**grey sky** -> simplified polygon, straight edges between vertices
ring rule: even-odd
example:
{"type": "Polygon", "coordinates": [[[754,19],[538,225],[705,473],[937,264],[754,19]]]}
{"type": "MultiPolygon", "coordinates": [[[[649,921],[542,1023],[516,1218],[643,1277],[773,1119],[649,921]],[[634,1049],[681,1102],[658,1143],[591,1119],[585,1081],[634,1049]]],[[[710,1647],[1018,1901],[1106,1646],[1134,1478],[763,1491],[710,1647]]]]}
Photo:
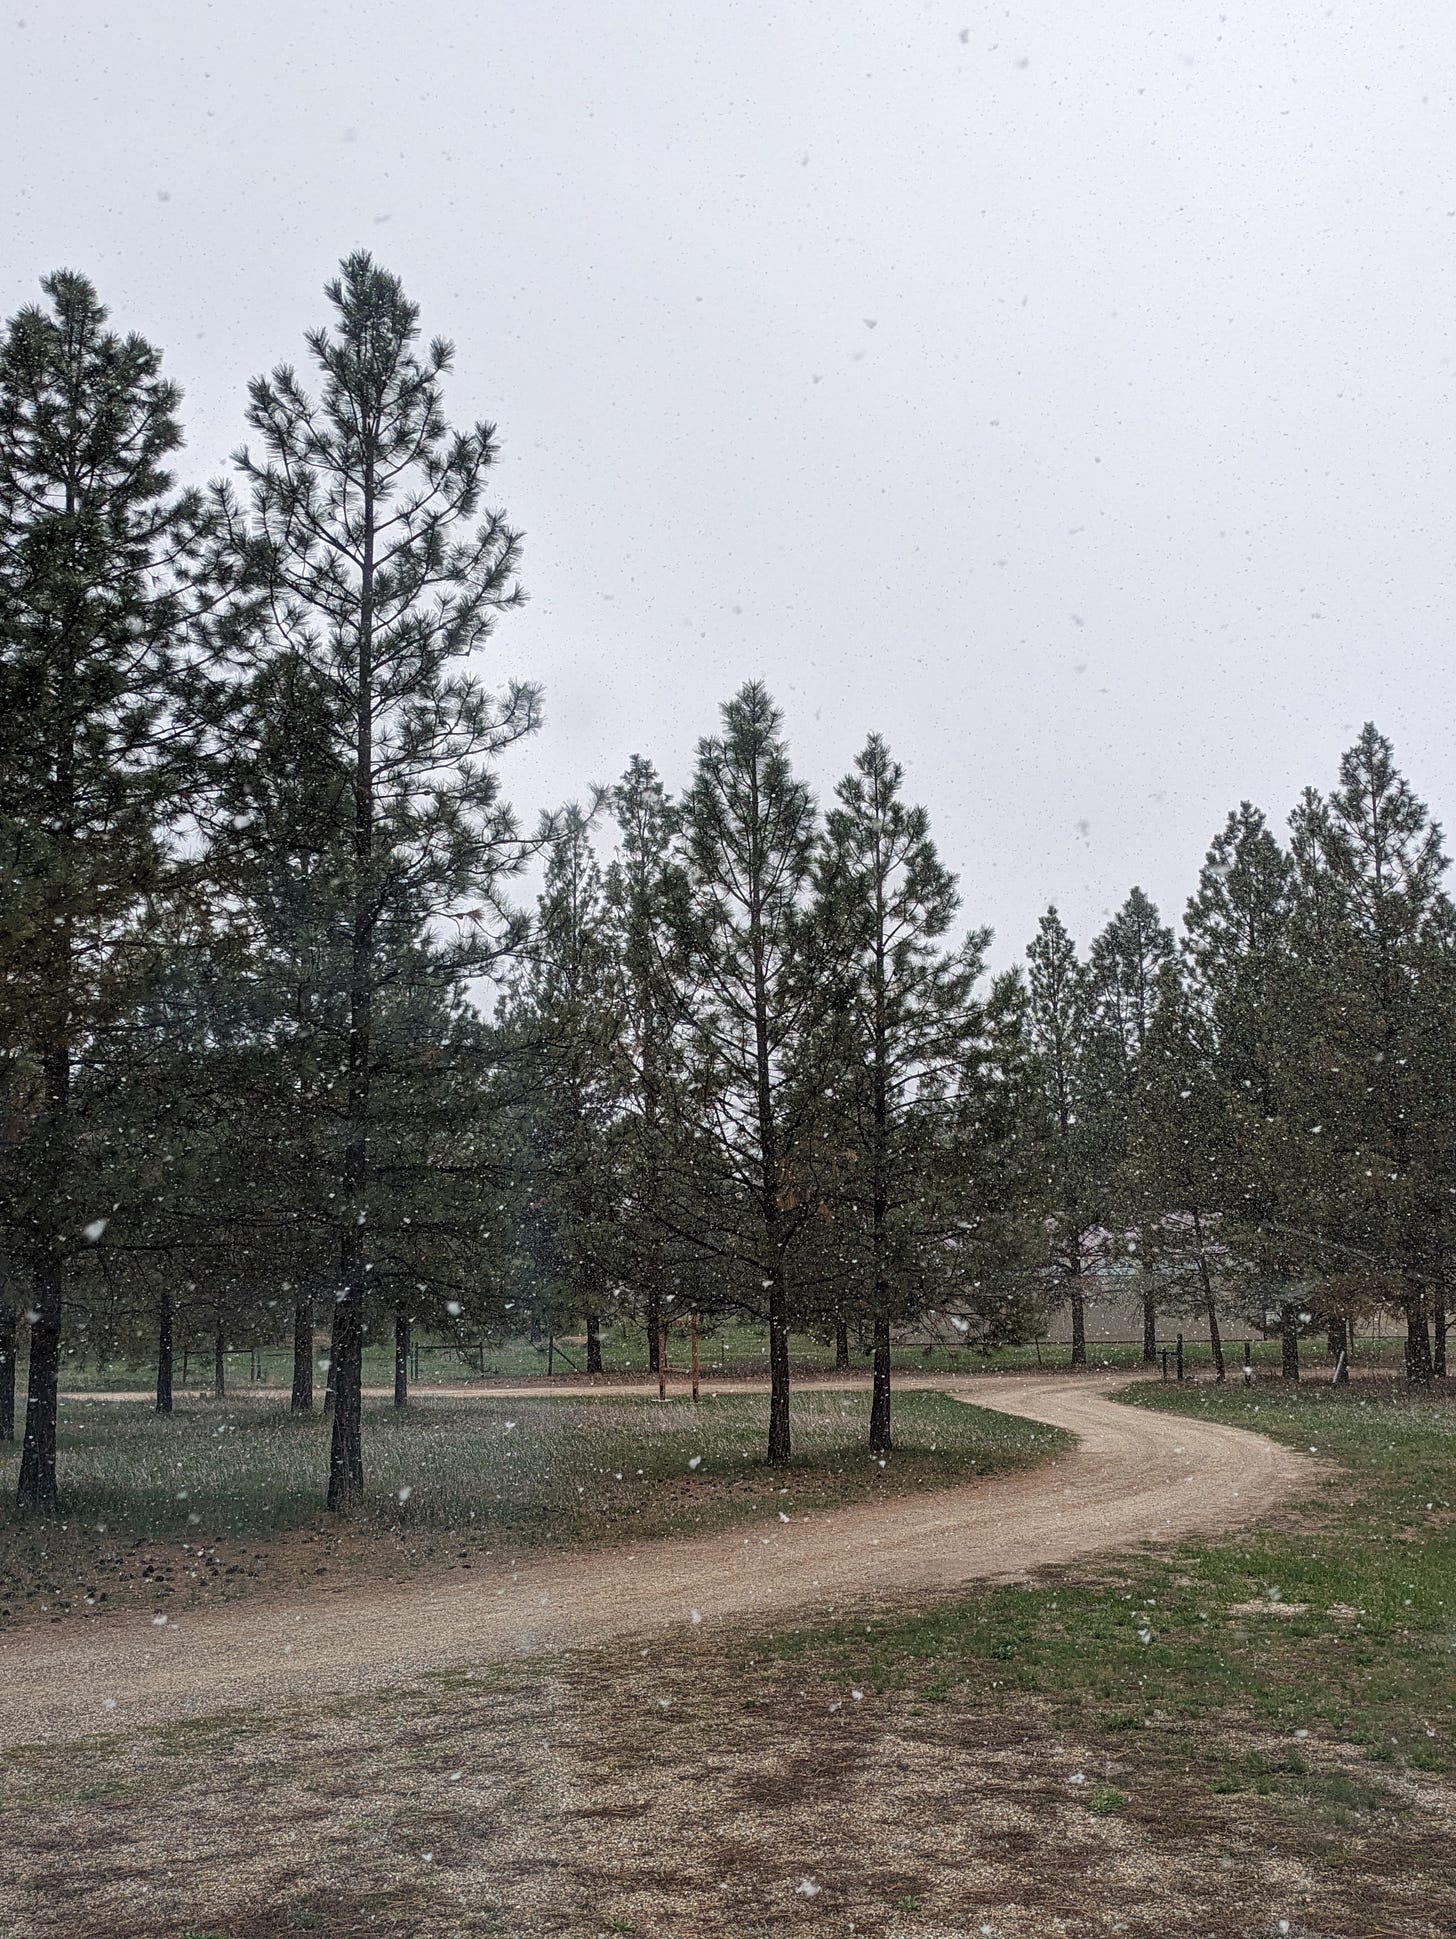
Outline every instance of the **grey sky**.
{"type": "Polygon", "coordinates": [[[452,410],[496,419],[504,447],[494,495],[525,529],[529,609],[501,624],[494,662],[546,684],[547,729],[507,770],[509,793],[528,811],[616,775],[638,749],[679,784],[721,698],[754,673],[779,695],[800,769],[824,793],[873,727],[887,735],[1001,961],[1017,953],[1052,898],[1083,943],[1135,878],[1174,916],[1227,806],[1248,794],[1281,820],[1304,782],[1326,784],[1363,718],[1375,717],[1436,811],[1452,815],[1450,634],[1456,497],[1450,326],[1456,289],[1456,22],[1447,6],[1085,0],[1017,6],[793,0],[482,5],[18,1],[0,33],[9,82],[0,145],[0,300],[7,315],[60,263],[87,270],[120,323],[154,337],[187,393],[188,469],[213,475],[239,439],[246,377],[300,351],[337,257],[370,246],[459,347],[452,410]]]}

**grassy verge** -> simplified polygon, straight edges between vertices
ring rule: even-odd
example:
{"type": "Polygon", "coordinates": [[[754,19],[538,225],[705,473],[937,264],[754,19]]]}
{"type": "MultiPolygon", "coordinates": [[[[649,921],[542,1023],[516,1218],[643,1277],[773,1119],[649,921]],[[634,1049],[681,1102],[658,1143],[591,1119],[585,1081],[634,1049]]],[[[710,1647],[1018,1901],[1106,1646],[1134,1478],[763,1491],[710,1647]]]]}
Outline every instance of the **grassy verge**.
{"type": "Polygon", "coordinates": [[[878,1689],[905,1687],[932,1701],[963,1680],[987,1690],[1042,1696],[1108,1730],[1132,1732],[1223,1713],[1282,1731],[1334,1734],[1364,1744],[1372,1761],[1450,1772],[1456,1748],[1456,1404],[1412,1401],[1400,1390],[1371,1385],[1367,1391],[1321,1387],[1232,1389],[1143,1387],[1126,1396],[1130,1403],[1251,1428],[1336,1461],[1343,1470],[1297,1512],[1224,1541],[1183,1547],[1163,1557],[1121,1560],[1092,1582],[1072,1571],[1032,1589],[1003,1589],[880,1625],[781,1639],[778,1649],[837,1661],[878,1689]]]}
{"type": "MultiPolygon", "coordinates": [[[[366,1461],[371,1496],[364,1514],[341,1526],[321,1514],[329,1426],[319,1416],[294,1418],[274,1399],[184,1404],[167,1420],[136,1403],[72,1402],[63,1407],[60,1461],[64,1512],[41,1524],[0,1510],[0,1625],[30,1614],[54,1617],[121,1605],[166,1606],[324,1576],[405,1571],[427,1564],[471,1567],[481,1557],[625,1538],[652,1538],[726,1525],[770,1506],[799,1514],[857,1499],[937,1487],[1043,1458],[1067,1443],[1058,1431],[930,1394],[906,1394],[897,1400],[897,1451],[883,1462],[866,1452],[864,1394],[807,1393],[793,1400],[795,1463],[785,1474],[763,1466],[767,1397],[736,1395],[689,1400],[418,1398],[402,1417],[389,1405],[366,1405],[366,1461]]],[[[0,1469],[7,1504],[15,1459],[11,1453],[0,1469]]]]}

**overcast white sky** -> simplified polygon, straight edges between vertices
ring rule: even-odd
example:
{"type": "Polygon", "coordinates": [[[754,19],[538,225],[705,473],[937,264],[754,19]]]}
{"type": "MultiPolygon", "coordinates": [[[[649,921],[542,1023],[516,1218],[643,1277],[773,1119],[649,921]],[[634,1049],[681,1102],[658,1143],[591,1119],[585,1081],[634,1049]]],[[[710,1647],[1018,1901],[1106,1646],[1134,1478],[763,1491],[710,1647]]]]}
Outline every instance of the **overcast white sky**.
{"type": "Polygon", "coordinates": [[[189,472],[215,476],[238,439],[247,376],[301,350],[337,258],[363,244],[402,276],[430,332],[458,343],[452,410],[497,421],[504,449],[493,495],[525,530],[529,607],[498,630],[492,660],[547,687],[547,727],[507,768],[509,793],[528,812],[613,776],[640,750],[680,785],[724,695],[759,674],[783,702],[797,764],[826,793],[872,728],[887,735],[1001,961],[1016,955],[1052,898],[1083,943],[1136,879],[1175,916],[1226,808],[1248,795],[1281,820],[1304,783],[1326,784],[1363,718],[1374,717],[1438,814],[1453,809],[1451,617],[1456,541],[1452,326],[1456,281],[1456,17],[1446,3],[1087,0],[988,8],[965,0],[574,0],[574,4],[14,0],[0,42],[9,84],[0,141],[0,302],[8,315],[60,264],[89,272],[119,323],[152,336],[185,389],[189,472]]]}

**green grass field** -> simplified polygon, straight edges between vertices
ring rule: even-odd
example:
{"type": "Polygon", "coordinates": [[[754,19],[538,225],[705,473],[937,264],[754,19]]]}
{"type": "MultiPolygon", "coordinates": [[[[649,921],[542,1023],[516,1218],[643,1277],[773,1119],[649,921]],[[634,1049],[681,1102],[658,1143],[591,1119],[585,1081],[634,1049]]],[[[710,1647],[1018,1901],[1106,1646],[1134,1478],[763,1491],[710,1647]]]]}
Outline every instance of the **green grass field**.
{"type": "Polygon", "coordinates": [[[863,1393],[801,1393],[793,1399],[794,1465],[784,1473],[763,1465],[768,1398],[739,1394],[701,1401],[571,1397],[521,1401],[421,1395],[402,1416],[388,1403],[366,1403],[365,1454],[369,1497],[363,1514],[342,1525],[322,1514],[329,1427],[321,1416],[292,1417],[276,1397],[185,1402],[167,1419],[139,1403],[73,1400],[63,1404],[60,1457],[62,1512],[54,1521],[25,1520],[9,1506],[16,1455],[9,1449],[0,1465],[0,1619],[240,1592],[258,1583],[342,1570],[387,1572],[487,1554],[693,1531],[745,1519],[767,1506],[802,1512],[872,1495],[932,1488],[1044,1458],[1066,1444],[1058,1431],[928,1393],[896,1398],[896,1452],[882,1463],[865,1450],[867,1402],[863,1393]]]}
{"type": "MultiPolygon", "coordinates": [[[[1260,1728],[1334,1736],[1362,1743],[1371,1762],[1450,1772],[1456,1767],[1456,1404],[1443,1397],[1413,1400],[1395,1384],[1359,1383],[1345,1388],[1267,1383],[1251,1388],[1144,1386],[1127,1393],[1127,1402],[1246,1426],[1339,1463],[1342,1471],[1292,1514],[1225,1540],[1184,1547],[1162,1558],[1119,1558],[1089,1580],[1085,1568],[1033,1588],[998,1589],[886,1623],[782,1637],[775,1647],[886,1690],[903,1689],[932,1702],[959,1685],[1047,1700],[1095,1730],[1164,1733],[1176,1754],[1181,1727],[1195,1719],[1236,1717],[1260,1728]]],[[[1232,1755],[1209,1775],[1212,1782],[1298,1791],[1303,1781],[1296,1742],[1277,1771],[1232,1755]]]]}

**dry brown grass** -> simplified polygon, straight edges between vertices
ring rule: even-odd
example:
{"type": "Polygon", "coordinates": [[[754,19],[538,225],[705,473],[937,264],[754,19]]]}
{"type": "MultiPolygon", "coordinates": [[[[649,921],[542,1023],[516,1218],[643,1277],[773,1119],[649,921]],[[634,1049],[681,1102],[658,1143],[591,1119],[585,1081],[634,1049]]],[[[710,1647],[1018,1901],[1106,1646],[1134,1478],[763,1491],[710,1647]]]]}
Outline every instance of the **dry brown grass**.
{"type": "Polygon", "coordinates": [[[1305,1745],[1312,1780],[1301,1796],[1217,1793],[1209,1781],[1231,1757],[1230,1720],[1124,1737],[1080,1737],[1043,1702],[987,1703],[970,1694],[936,1704],[833,1685],[817,1665],[746,1658],[726,1640],[691,1637],[645,1655],[598,1652],[487,1678],[436,1679],[363,1701],[256,1719],[243,1714],[75,1747],[25,1751],[5,1770],[0,1843],[0,1932],[32,1939],[270,1938],[303,1930],[329,1935],[651,1935],[653,1939],[850,1934],[863,1939],[1017,1939],[1121,1933],[1133,1939],[1247,1939],[1277,1933],[1433,1939],[1456,1930],[1456,1793],[1428,1775],[1371,1769],[1353,1746],[1305,1745]],[[1099,1786],[1126,1798],[1106,1816],[1087,1809],[1099,1786]]]}

